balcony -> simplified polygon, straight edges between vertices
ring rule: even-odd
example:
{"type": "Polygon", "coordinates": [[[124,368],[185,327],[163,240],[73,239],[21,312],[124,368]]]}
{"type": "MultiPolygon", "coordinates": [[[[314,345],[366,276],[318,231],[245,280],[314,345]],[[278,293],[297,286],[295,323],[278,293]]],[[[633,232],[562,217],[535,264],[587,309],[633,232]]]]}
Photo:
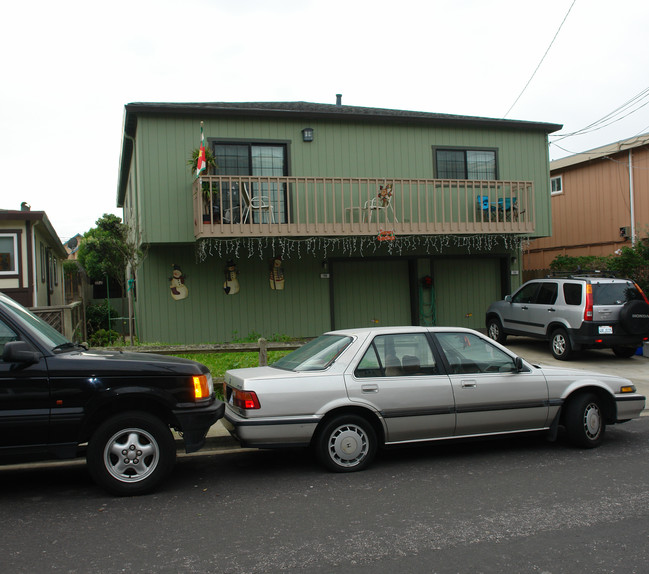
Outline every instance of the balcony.
{"type": "Polygon", "coordinates": [[[535,228],[535,200],[533,183],[528,181],[434,180],[411,179],[287,177],[217,176],[203,176],[193,183],[194,234],[196,238],[347,236],[376,235],[387,232],[397,235],[472,234],[531,234],[535,228]],[[379,198],[381,187],[385,190],[379,198]]]}

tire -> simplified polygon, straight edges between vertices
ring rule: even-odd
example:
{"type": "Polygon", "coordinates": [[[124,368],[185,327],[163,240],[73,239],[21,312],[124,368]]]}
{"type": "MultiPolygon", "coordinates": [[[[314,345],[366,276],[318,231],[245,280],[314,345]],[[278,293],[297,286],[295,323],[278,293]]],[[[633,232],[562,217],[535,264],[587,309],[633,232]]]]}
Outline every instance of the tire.
{"type": "Polygon", "coordinates": [[[506,342],[507,336],[504,332],[501,322],[496,318],[490,318],[487,323],[487,330],[488,336],[497,342],[501,344],[505,344],[506,342]]]}
{"type": "Polygon", "coordinates": [[[377,451],[377,437],[372,425],[363,417],[356,415],[340,415],[325,424],[318,436],[316,442],[317,455],[322,464],[331,471],[338,472],[350,472],[364,470],[372,461],[377,451]]]}
{"type": "Polygon", "coordinates": [[[168,426],[158,418],[146,412],[129,412],[112,417],[102,423],[90,439],[86,458],[89,471],[94,480],[110,493],[119,496],[141,495],[153,491],[166,478],[173,468],[176,456],[175,442],[168,426]]]}
{"type": "Polygon", "coordinates": [[[557,329],[551,334],[550,344],[550,348],[553,356],[559,360],[569,360],[573,354],[572,346],[567,333],[564,329],[557,329]]]}
{"type": "Polygon", "coordinates": [[[625,330],[632,335],[641,335],[646,336],[649,332],[649,305],[643,301],[638,300],[634,300],[625,304],[620,311],[620,320],[625,330]]]}
{"type": "Polygon", "coordinates": [[[594,448],[600,445],[604,437],[606,425],[600,399],[595,395],[591,393],[585,393],[576,396],[570,400],[567,406],[564,420],[568,438],[573,445],[584,448],[594,448]]]}
{"type": "Polygon", "coordinates": [[[636,354],[636,347],[619,347],[617,346],[612,348],[615,355],[620,358],[629,358],[636,354]]]}

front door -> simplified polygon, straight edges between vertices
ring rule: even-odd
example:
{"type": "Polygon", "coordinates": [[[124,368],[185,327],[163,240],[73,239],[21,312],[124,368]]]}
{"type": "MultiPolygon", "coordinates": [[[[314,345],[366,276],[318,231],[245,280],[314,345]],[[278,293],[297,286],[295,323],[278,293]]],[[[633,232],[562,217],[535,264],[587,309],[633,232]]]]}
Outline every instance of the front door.
{"type": "Polygon", "coordinates": [[[504,352],[489,341],[468,332],[435,333],[447,362],[455,399],[457,418],[456,435],[470,435],[546,428],[549,423],[548,389],[544,376],[529,370],[517,373],[513,358],[504,352]]]}
{"type": "MultiPolygon", "coordinates": [[[[48,441],[48,430],[50,413],[49,404],[50,396],[46,361],[42,357],[38,363],[29,365],[6,362],[0,358],[0,450],[6,453],[14,452],[23,447],[45,447],[48,441]]],[[[0,318],[0,357],[5,344],[20,339],[17,333],[0,318]]]]}
{"type": "Polygon", "coordinates": [[[380,413],[386,424],[386,443],[393,443],[454,436],[455,418],[453,393],[449,379],[440,369],[425,333],[400,333],[375,336],[356,365],[351,365],[345,376],[348,397],[352,401],[369,406],[380,413]]]}

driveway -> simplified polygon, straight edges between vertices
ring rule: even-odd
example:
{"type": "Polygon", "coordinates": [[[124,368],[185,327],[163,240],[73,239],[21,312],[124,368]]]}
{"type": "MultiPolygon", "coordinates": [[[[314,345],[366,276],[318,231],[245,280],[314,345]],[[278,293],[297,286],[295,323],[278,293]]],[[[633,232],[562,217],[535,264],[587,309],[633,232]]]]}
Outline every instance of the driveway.
{"type": "MultiPolygon", "coordinates": [[[[617,358],[611,350],[585,350],[576,354],[575,359],[568,361],[560,361],[554,358],[550,351],[548,342],[525,337],[508,336],[506,346],[526,360],[535,364],[539,364],[599,372],[622,376],[631,380],[636,386],[638,392],[649,397],[649,356],[636,355],[627,359],[617,358]]],[[[645,408],[644,415],[649,417],[649,411],[645,408]]],[[[645,345],[645,350],[649,353],[649,346],[645,345]]]]}

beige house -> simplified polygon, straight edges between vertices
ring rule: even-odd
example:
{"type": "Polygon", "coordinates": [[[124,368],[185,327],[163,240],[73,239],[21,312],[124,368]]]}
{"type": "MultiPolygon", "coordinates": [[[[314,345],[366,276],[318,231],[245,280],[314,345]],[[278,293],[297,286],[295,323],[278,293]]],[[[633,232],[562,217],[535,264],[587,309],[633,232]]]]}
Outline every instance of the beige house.
{"type": "Polygon", "coordinates": [[[632,244],[634,238],[645,237],[649,231],[649,134],[645,134],[551,162],[550,169],[552,228],[551,236],[532,240],[524,253],[524,271],[549,270],[550,263],[557,255],[574,256],[608,256],[623,246],[632,244]]]}
{"type": "Polygon", "coordinates": [[[63,260],[67,258],[67,253],[45,212],[41,211],[31,211],[29,206],[23,202],[20,210],[0,210],[0,291],[27,307],[40,307],[64,305],[63,260]]]}

